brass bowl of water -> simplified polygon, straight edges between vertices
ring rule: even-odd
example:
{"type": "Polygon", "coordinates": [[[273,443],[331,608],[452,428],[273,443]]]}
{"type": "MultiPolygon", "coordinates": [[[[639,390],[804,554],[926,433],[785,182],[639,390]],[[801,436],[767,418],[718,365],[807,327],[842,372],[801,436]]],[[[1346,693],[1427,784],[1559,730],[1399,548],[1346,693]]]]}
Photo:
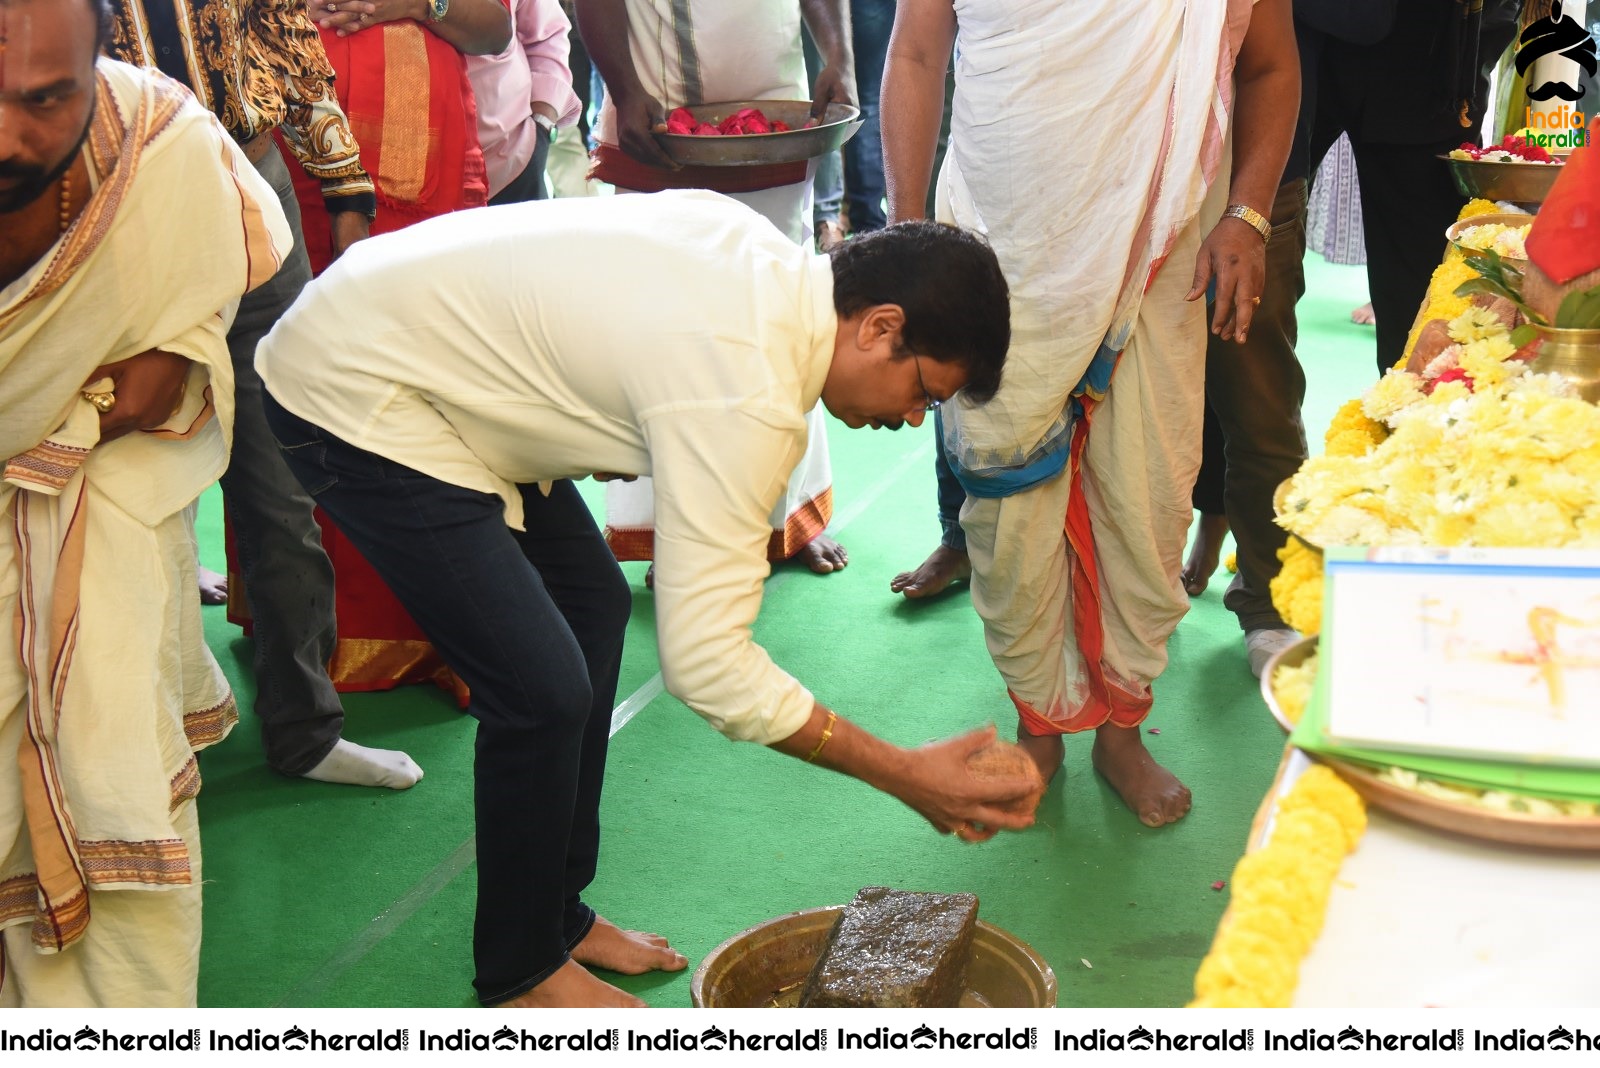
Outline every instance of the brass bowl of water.
{"type": "MultiPolygon", "coordinates": [[[[758,924],[728,939],[705,957],[692,978],[691,999],[696,1008],[798,1008],[802,985],[825,948],[829,934],[845,906],[837,905],[795,912],[758,924]]],[[[1056,1007],[1058,986],[1053,970],[1026,942],[996,926],[979,919],[974,937],[966,989],[959,1007],[1030,1008],[1056,1007]]]]}

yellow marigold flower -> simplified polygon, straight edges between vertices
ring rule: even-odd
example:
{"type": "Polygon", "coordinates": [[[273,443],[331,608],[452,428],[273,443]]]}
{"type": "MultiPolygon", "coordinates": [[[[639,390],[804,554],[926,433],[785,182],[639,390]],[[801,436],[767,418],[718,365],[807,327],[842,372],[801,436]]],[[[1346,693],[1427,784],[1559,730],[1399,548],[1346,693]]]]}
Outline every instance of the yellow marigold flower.
{"type": "Polygon", "coordinates": [[[1301,775],[1289,793],[1279,804],[1279,813],[1290,813],[1308,808],[1325,813],[1337,823],[1344,835],[1346,851],[1353,851],[1365,831],[1367,822],[1365,803],[1353,788],[1328,767],[1318,763],[1301,775]]]}
{"type": "Polygon", "coordinates": [[[1458,221],[1477,215],[1492,214],[1500,211],[1499,207],[1492,201],[1481,198],[1473,198],[1465,204],[1458,215],[1458,221]]]}
{"type": "Polygon", "coordinates": [[[1354,847],[1365,824],[1365,809],[1353,791],[1327,769],[1319,766],[1304,773],[1281,803],[1267,845],[1245,856],[1233,870],[1232,903],[1211,948],[1196,974],[1193,1007],[1256,1006],[1286,1006],[1292,1001],[1300,963],[1321,929],[1332,884],[1346,851],[1354,847]]]}
{"type": "Polygon", "coordinates": [[[1341,456],[1355,456],[1364,455],[1388,436],[1388,429],[1381,423],[1367,417],[1363,410],[1363,399],[1355,398],[1345,403],[1334,416],[1325,435],[1325,451],[1328,455],[1341,456]]]}
{"type": "Polygon", "coordinates": [[[1315,635],[1320,631],[1322,584],[1322,556],[1293,537],[1277,552],[1282,565],[1278,574],[1270,581],[1269,589],[1274,606],[1290,627],[1306,635],[1315,635]]]}
{"type": "Polygon", "coordinates": [[[1225,557],[1223,563],[1225,570],[1232,574],[1238,574],[1237,552],[1230,552],[1225,557]]]}
{"type": "Polygon", "coordinates": [[[1275,849],[1270,842],[1267,847],[1248,854],[1236,866],[1231,887],[1233,908],[1245,910],[1261,905],[1271,905],[1283,909],[1293,918],[1307,946],[1320,930],[1329,887],[1328,882],[1305,878],[1305,860],[1290,850],[1275,849]]]}
{"type": "Polygon", "coordinates": [[[1243,988],[1257,994],[1266,1007],[1287,1007],[1297,983],[1299,962],[1288,947],[1251,931],[1235,931],[1225,926],[1211,952],[1202,962],[1196,975],[1195,988],[1198,997],[1204,998],[1232,988],[1243,988]]]}
{"type": "Polygon", "coordinates": [[[1274,847],[1290,851],[1303,877],[1325,878],[1331,883],[1347,851],[1343,829],[1335,818],[1317,808],[1304,807],[1278,813],[1272,839],[1274,847]]]}
{"type": "Polygon", "coordinates": [[[1301,944],[1302,931],[1292,915],[1281,907],[1269,904],[1231,911],[1226,921],[1229,935],[1238,935],[1246,932],[1264,937],[1273,942],[1284,946],[1289,952],[1289,960],[1298,962],[1310,948],[1309,944],[1301,944]]]}

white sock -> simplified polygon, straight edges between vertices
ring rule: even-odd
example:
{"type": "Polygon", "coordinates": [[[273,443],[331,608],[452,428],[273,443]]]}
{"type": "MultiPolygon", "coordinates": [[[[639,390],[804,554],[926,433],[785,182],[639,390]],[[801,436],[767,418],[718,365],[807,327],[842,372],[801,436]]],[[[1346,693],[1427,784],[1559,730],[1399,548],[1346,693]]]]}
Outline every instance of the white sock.
{"type": "Polygon", "coordinates": [[[383,787],[399,790],[410,788],[423,777],[423,770],[402,751],[368,748],[341,738],[324,759],[302,777],[324,782],[383,787]]]}

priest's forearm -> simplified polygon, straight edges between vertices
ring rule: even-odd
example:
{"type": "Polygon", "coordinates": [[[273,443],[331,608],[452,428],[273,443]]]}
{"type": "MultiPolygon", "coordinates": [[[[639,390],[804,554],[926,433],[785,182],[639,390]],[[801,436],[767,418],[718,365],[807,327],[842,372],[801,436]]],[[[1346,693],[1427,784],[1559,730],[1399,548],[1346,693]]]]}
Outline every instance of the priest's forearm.
{"type": "Polygon", "coordinates": [[[1258,0],[1235,67],[1235,96],[1233,122],[1233,168],[1228,203],[1247,205],[1269,218],[1292,142],[1299,108],[1300,81],[1298,55],[1295,43],[1290,0],[1258,0]]]}
{"type": "Polygon", "coordinates": [[[880,98],[880,123],[890,224],[924,217],[943,108],[945,78],[956,31],[956,19],[949,3],[936,0],[900,0],[886,62],[880,98]]]}

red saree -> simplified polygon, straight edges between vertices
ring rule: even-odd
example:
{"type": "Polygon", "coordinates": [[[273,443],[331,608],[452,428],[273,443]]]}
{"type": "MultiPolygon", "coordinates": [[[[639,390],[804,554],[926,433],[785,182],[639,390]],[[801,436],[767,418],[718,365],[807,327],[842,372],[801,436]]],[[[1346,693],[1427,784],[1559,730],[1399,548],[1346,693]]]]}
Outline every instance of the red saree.
{"type": "MultiPolygon", "coordinates": [[[[463,57],[455,48],[412,20],[390,22],[343,38],[323,30],[321,38],[336,74],[335,89],[360,147],[361,160],[376,184],[378,206],[371,235],[398,230],[418,221],[487,203],[487,180],[477,135],[476,109],[463,57]]],[[[339,692],[384,690],[408,683],[431,681],[452,692],[464,707],[467,692],[370,565],[318,510],[323,543],[335,571],[338,641],[328,671],[339,692]]],[[[286,154],[301,210],[303,231],[313,274],[320,274],[332,259],[331,228],[319,186],[286,154]]],[[[229,538],[229,619],[249,629],[249,611],[229,538]]]]}

